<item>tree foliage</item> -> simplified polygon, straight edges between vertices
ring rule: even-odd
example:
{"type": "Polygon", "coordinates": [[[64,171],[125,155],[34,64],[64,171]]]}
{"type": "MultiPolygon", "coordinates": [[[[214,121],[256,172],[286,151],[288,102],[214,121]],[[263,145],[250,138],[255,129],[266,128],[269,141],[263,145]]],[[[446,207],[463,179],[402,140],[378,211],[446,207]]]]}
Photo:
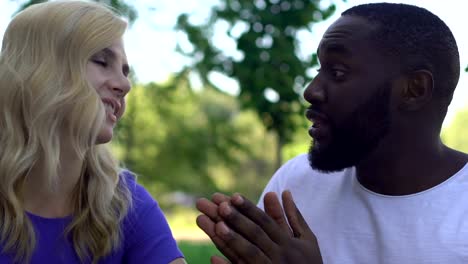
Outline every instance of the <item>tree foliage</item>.
{"type": "Polygon", "coordinates": [[[466,108],[458,112],[453,120],[449,126],[443,131],[442,136],[443,141],[449,146],[463,152],[468,153],[468,137],[465,135],[468,135],[468,108],[466,108]]]}
{"type": "Polygon", "coordinates": [[[258,118],[250,111],[241,111],[235,98],[211,89],[196,91],[190,88],[185,80],[173,79],[164,84],[136,85],[128,96],[126,113],[117,128],[114,149],[126,167],[141,175],[140,180],[150,189],[154,185],[153,193],[179,192],[196,196],[207,195],[220,190],[228,192],[240,189],[249,196],[256,199],[273,170],[271,151],[265,153],[272,145],[272,137],[268,135],[258,118]]]}
{"type": "Polygon", "coordinates": [[[307,78],[306,71],[317,63],[316,56],[302,56],[298,50],[298,31],[311,31],[313,24],[329,17],[335,10],[335,5],[324,6],[319,0],[222,0],[220,4],[212,10],[209,21],[202,25],[192,25],[187,14],[179,15],[177,29],[186,34],[189,41],[193,46],[193,50],[188,51],[180,48],[179,51],[193,58],[192,69],[198,72],[205,83],[215,86],[207,77],[210,72],[220,72],[239,81],[240,87],[240,93],[238,99],[243,109],[253,109],[258,115],[267,129],[273,131],[277,134],[279,147],[292,140],[293,133],[303,124],[304,120],[300,114],[304,107],[300,102],[300,94],[307,78]],[[236,44],[237,50],[242,56],[235,56],[228,54],[223,48],[214,45],[214,29],[220,21],[229,25],[227,34],[236,44]],[[245,29],[239,34],[239,27],[245,29]]]}

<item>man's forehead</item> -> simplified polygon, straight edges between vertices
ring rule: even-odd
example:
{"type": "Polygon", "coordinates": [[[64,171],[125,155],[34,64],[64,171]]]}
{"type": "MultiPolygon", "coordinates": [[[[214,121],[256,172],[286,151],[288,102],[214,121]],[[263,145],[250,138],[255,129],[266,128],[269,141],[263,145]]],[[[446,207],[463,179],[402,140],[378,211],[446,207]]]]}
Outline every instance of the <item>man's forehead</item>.
{"type": "Polygon", "coordinates": [[[351,49],[351,46],[357,46],[365,43],[369,44],[369,37],[371,33],[375,28],[375,26],[369,23],[366,19],[354,16],[342,16],[329,27],[323,36],[319,46],[319,50],[328,49],[334,50],[338,50],[345,53],[347,49],[351,49]]]}
{"type": "Polygon", "coordinates": [[[324,35],[324,36],[332,34],[347,34],[359,36],[360,35],[366,35],[372,31],[377,27],[366,19],[358,16],[348,15],[344,15],[335,21],[327,30],[324,35]]]}

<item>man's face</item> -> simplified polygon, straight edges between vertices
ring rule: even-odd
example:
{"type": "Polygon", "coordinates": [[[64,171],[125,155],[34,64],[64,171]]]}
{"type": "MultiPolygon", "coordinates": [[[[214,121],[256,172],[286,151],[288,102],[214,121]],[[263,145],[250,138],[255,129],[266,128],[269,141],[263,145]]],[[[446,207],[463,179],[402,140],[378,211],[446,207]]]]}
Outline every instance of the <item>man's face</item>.
{"type": "Polygon", "coordinates": [[[375,28],[364,19],[350,16],[343,16],[332,25],[324,35],[317,52],[321,67],[318,74],[304,92],[304,97],[311,104],[306,113],[307,118],[313,122],[308,132],[314,140],[309,151],[310,165],[315,169],[327,172],[337,171],[356,165],[371,153],[388,133],[391,125],[391,104],[393,80],[396,72],[387,59],[378,52],[377,48],[369,38],[369,34],[375,28]]]}

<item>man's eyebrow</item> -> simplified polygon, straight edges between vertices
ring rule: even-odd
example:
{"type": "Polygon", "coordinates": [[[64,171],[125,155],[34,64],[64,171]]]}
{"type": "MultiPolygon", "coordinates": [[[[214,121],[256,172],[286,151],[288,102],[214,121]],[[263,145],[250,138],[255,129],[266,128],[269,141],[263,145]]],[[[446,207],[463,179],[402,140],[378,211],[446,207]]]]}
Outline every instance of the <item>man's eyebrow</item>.
{"type": "MultiPolygon", "coordinates": [[[[351,51],[343,45],[342,44],[330,43],[332,44],[327,44],[321,47],[323,48],[326,53],[333,53],[338,54],[349,57],[352,55],[351,51]]],[[[317,53],[318,55],[321,49],[319,47],[317,50],[317,53]]]]}

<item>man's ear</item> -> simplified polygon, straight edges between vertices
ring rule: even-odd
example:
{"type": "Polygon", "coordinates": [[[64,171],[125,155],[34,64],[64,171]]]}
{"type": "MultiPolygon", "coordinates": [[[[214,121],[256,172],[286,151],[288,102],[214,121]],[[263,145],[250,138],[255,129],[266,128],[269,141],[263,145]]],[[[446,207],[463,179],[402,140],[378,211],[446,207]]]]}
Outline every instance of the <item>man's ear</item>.
{"type": "Polygon", "coordinates": [[[423,107],[431,101],[433,94],[434,87],[434,83],[433,76],[431,72],[427,70],[418,70],[407,74],[403,89],[401,91],[401,98],[399,108],[403,110],[413,111],[419,109],[423,107]]]}

